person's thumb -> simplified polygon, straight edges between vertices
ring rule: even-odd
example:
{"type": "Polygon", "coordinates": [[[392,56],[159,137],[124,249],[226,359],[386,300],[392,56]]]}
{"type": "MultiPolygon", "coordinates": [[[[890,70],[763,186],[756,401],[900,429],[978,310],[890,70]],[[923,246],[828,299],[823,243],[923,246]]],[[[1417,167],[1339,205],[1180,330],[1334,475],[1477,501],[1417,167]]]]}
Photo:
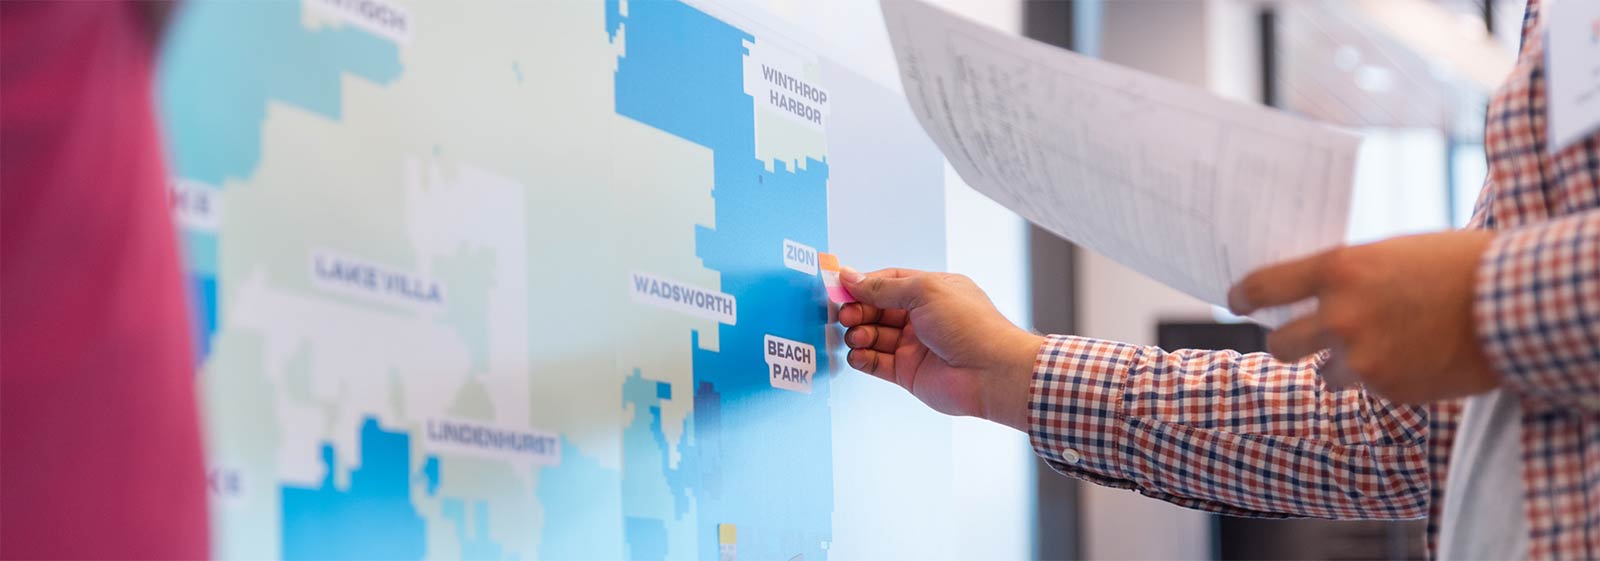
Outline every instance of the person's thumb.
{"type": "Polygon", "coordinates": [[[893,276],[880,274],[867,275],[845,266],[840,272],[840,279],[847,290],[857,301],[882,308],[901,309],[912,309],[921,304],[923,298],[921,273],[913,273],[893,276]]]}

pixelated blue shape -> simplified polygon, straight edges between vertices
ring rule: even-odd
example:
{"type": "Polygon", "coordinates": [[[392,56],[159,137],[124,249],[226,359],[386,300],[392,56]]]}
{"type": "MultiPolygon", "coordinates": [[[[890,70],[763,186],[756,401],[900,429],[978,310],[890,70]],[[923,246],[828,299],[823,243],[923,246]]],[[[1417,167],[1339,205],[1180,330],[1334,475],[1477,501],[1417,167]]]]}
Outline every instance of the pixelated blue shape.
{"type": "Polygon", "coordinates": [[[623,403],[632,405],[636,412],[647,412],[648,416],[635,413],[632,423],[623,429],[623,496],[640,506],[639,511],[652,512],[665,510],[665,502],[650,504],[653,500],[663,500],[669,497],[651,497],[652,488],[650,474],[663,476],[669,491],[673,515],[680,519],[687,514],[691,506],[690,489],[695,484],[697,459],[696,447],[685,443],[679,445],[684,460],[674,467],[671,461],[671,449],[665,435],[661,407],[661,389],[666,386],[670,395],[670,384],[644,378],[640,370],[636,369],[623,383],[623,403]]]}
{"type": "Polygon", "coordinates": [[[215,275],[190,274],[188,286],[191,299],[191,312],[196,343],[195,350],[197,363],[202,363],[209,356],[217,326],[217,281],[215,275]]]}
{"type": "Polygon", "coordinates": [[[410,500],[410,439],[408,434],[383,430],[375,418],[368,416],[361,427],[359,468],[351,471],[349,490],[341,490],[335,487],[336,455],[330,442],[322,446],[322,458],[326,474],[319,487],[309,488],[286,485],[282,486],[282,552],[285,560],[378,559],[392,560],[421,559],[425,553],[425,523],[410,500]]]}
{"type": "Polygon", "coordinates": [[[203,364],[210,353],[218,323],[217,294],[217,233],[184,228],[179,234],[189,280],[188,286],[195,341],[196,364],[203,364]]]}
{"type": "Polygon", "coordinates": [[[665,527],[661,520],[636,517],[625,517],[625,530],[629,547],[629,560],[634,561],[665,561],[667,553],[667,536],[665,527]]]}
{"type": "Polygon", "coordinates": [[[261,157],[261,131],[269,101],[283,102],[335,120],[341,117],[341,78],[348,73],[384,85],[401,75],[398,45],[390,40],[349,25],[308,29],[302,24],[301,1],[274,2],[188,2],[169,32],[159,71],[160,103],[177,175],[222,186],[226,179],[251,177],[261,157]]]}
{"type": "Polygon", "coordinates": [[[606,468],[586,456],[563,435],[560,465],[540,469],[536,497],[546,513],[544,525],[540,532],[538,559],[619,559],[623,557],[623,541],[620,475],[616,470],[606,468]]]}
{"type": "Polygon", "coordinates": [[[198,275],[204,275],[215,276],[219,271],[217,261],[217,245],[218,241],[216,232],[185,228],[180,232],[180,238],[184,252],[185,261],[191,273],[198,275]]]}
{"type": "Polygon", "coordinates": [[[482,501],[475,501],[470,533],[463,504],[460,499],[450,498],[442,501],[441,508],[442,516],[454,522],[456,526],[456,535],[461,547],[460,559],[468,561],[497,561],[505,557],[501,546],[489,538],[489,516],[488,505],[482,501]]]}
{"type": "Polygon", "coordinates": [[[666,382],[657,382],[657,398],[661,400],[670,400],[672,397],[672,389],[670,383],[666,382]]]}
{"type": "MultiPolygon", "coordinates": [[[[626,26],[626,50],[615,71],[615,105],[617,113],[708,148],[712,153],[716,228],[696,227],[696,252],[706,267],[721,272],[721,290],[738,298],[740,316],[735,325],[718,325],[719,352],[700,349],[697,332],[692,337],[694,380],[694,446],[683,453],[697,468],[685,482],[695,498],[701,560],[717,559],[716,524],[738,523],[742,534],[772,537],[740,544],[740,557],[784,560],[801,553],[808,559],[827,558],[820,544],[831,539],[832,495],[831,423],[827,377],[815,378],[811,395],[773,389],[765,377],[749,375],[764,368],[762,340],[767,333],[824,348],[826,310],[816,278],[786,269],[779,249],[786,238],[826,251],[826,162],[808,158],[800,170],[784,162],[764,162],[755,156],[754,99],[744,91],[745,44],[761,40],[678,1],[630,2],[625,17],[614,2],[607,2],[607,32],[626,26]],[[799,477],[776,477],[772,474],[804,474],[799,477]]],[[[827,371],[826,355],[818,352],[818,373],[827,371]]]]}
{"type": "Polygon", "coordinates": [[[429,455],[425,461],[422,473],[425,479],[426,487],[426,493],[430,496],[434,496],[439,486],[440,480],[440,462],[437,456],[429,455]]]}
{"type": "Polygon", "coordinates": [[[617,35],[617,31],[621,26],[623,18],[620,13],[621,9],[621,0],[605,0],[605,20],[606,30],[610,39],[615,40],[617,35]]]}

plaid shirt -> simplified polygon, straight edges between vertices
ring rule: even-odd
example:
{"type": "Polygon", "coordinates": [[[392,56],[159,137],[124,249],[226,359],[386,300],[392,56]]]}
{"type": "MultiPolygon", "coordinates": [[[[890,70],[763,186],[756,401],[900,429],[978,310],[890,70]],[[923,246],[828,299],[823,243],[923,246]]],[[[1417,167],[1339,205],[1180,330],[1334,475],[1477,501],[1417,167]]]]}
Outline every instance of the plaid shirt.
{"type": "MultiPolygon", "coordinates": [[[[1328,390],[1316,374],[1321,355],[1291,365],[1261,354],[1190,350],[1175,351],[1069,336],[1051,336],[1039,355],[1032,389],[1031,436],[1036,452],[1060,473],[1199,509],[1245,516],[1394,519],[1430,516],[1430,544],[1434,543],[1450,452],[1461,409],[1460,401],[1424,406],[1399,406],[1358,389],[1328,390]]],[[[1491,101],[1485,132],[1490,171],[1471,226],[1499,231],[1477,270],[1475,313],[1481,344],[1503,380],[1503,390],[1520,399],[1524,497],[1531,559],[1600,559],[1600,137],[1592,136],[1552,156],[1546,149],[1544,51],[1538,0],[1530,0],[1523,26],[1523,46],[1516,68],[1491,101]]]]}

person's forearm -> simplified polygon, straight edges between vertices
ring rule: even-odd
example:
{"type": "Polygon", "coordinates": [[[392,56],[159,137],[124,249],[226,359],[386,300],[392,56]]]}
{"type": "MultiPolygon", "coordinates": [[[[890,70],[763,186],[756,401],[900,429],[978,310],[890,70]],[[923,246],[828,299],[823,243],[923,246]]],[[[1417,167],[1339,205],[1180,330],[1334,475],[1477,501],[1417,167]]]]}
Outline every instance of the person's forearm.
{"type": "Polygon", "coordinates": [[[1051,336],[1041,350],[1031,388],[1029,430],[1036,452],[1060,473],[1111,486],[1135,489],[1144,494],[1190,507],[1235,514],[1337,518],[1411,518],[1424,515],[1429,485],[1426,457],[1428,417],[1424,408],[1393,405],[1357,390],[1327,391],[1315,372],[1322,358],[1285,364],[1263,354],[1244,355],[1221,351],[1164,351],[1160,349],[1077,337],[1051,336]]]}
{"type": "Polygon", "coordinates": [[[993,375],[995,379],[985,385],[982,400],[984,412],[983,417],[989,420],[1015,429],[1025,433],[1029,433],[1029,407],[1032,383],[1038,358],[1046,340],[1044,336],[1026,332],[1025,335],[997,343],[1006,349],[1002,355],[1009,358],[994,369],[993,375]]]}

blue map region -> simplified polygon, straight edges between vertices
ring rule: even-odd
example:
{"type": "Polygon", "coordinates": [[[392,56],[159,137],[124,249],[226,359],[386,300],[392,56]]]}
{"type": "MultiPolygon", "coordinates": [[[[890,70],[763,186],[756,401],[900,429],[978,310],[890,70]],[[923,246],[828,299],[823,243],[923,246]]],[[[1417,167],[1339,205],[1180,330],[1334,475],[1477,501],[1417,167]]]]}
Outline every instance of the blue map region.
{"type": "Polygon", "coordinates": [[[671,384],[644,378],[640,370],[636,369],[624,383],[623,392],[624,405],[633,405],[634,419],[623,431],[624,466],[623,495],[629,501],[637,502],[656,494],[648,485],[652,481],[663,478],[670,493],[670,506],[635,509],[642,512],[654,511],[670,511],[674,519],[680,519],[689,512],[691,501],[689,491],[696,473],[697,447],[688,443],[680,444],[679,448],[684,460],[676,467],[671,465],[668,442],[664,430],[660,402],[672,399],[671,384]]]}
{"type": "MultiPolygon", "coordinates": [[[[824,348],[826,309],[817,277],[784,268],[781,250],[785,238],[826,251],[826,162],[808,158],[802,170],[756,158],[754,99],[744,92],[743,59],[756,37],[678,1],[630,2],[625,16],[616,2],[607,2],[607,33],[624,30],[626,48],[615,73],[616,112],[709,149],[712,153],[716,229],[697,227],[696,251],[706,267],[721,272],[721,290],[739,300],[737,325],[719,325],[719,353],[700,349],[698,333],[692,334],[694,387],[693,446],[680,446],[684,464],[666,474],[675,501],[685,486],[694,499],[700,560],[718,558],[717,524],[737,524],[739,557],[756,559],[825,558],[831,529],[833,486],[827,377],[816,377],[810,395],[773,389],[766,375],[763,336],[771,334],[824,348]]],[[[638,451],[668,452],[653,439],[662,438],[659,420],[654,419],[648,444],[625,432],[624,461],[632,468],[638,451]]],[[[628,532],[631,553],[656,552],[653,531],[641,522],[639,533],[628,532]]],[[[641,384],[638,396],[625,386],[625,398],[636,404],[660,397],[641,384]]],[[[819,353],[818,373],[827,371],[825,353],[819,353]]],[[[627,503],[653,498],[624,493],[627,503]]]]}
{"type": "MultiPolygon", "coordinates": [[[[158,78],[161,108],[175,175],[221,188],[226,180],[252,177],[261,157],[261,132],[269,100],[282,102],[336,120],[342,116],[341,76],[351,74],[385,85],[402,74],[398,48],[392,41],[350,26],[308,29],[302,24],[301,1],[185,3],[166,39],[158,78]]],[[[207,356],[216,325],[215,288],[217,269],[216,233],[185,230],[182,236],[189,268],[201,359],[207,356]]]]}
{"type": "Polygon", "coordinates": [[[426,485],[426,491],[429,496],[435,496],[440,482],[440,463],[438,458],[434,456],[430,456],[423,466],[420,474],[426,485]]]}
{"type": "Polygon", "coordinates": [[[563,435],[560,464],[540,470],[535,496],[548,514],[540,531],[538,558],[555,560],[578,559],[623,559],[622,527],[620,474],[585,455],[563,435]]]}
{"type": "Polygon", "coordinates": [[[197,363],[201,363],[210,354],[211,336],[216,330],[217,283],[215,274],[206,275],[189,272],[188,278],[191,297],[193,301],[191,308],[193,336],[196,343],[195,350],[197,363]]]}
{"type": "Polygon", "coordinates": [[[361,427],[359,468],[350,472],[349,490],[340,490],[335,486],[336,454],[331,444],[323,444],[322,455],[326,475],[318,488],[303,488],[287,484],[282,487],[282,550],[284,559],[421,559],[426,551],[425,523],[411,501],[410,437],[406,433],[383,430],[375,418],[368,417],[361,427]]]}
{"type": "Polygon", "coordinates": [[[625,518],[625,530],[630,552],[629,559],[633,561],[665,561],[668,553],[667,547],[668,539],[665,527],[661,520],[648,518],[630,516],[625,518]]]}
{"type": "Polygon", "coordinates": [[[261,132],[269,100],[286,103],[337,120],[342,116],[341,76],[351,74],[384,85],[401,76],[398,45],[388,39],[348,25],[308,29],[302,24],[301,2],[197,2],[188,4],[168,35],[160,75],[161,103],[178,175],[220,186],[228,178],[246,178],[254,173],[261,155],[261,132]]]}
{"type": "Polygon", "coordinates": [[[482,501],[475,501],[470,530],[463,502],[458,499],[445,499],[441,505],[442,516],[455,523],[457,539],[461,546],[461,551],[458,558],[467,561],[496,561],[506,558],[500,545],[489,538],[489,523],[488,504],[482,501]]]}
{"type": "MultiPolygon", "coordinates": [[[[628,548],[628,559],[635,561],[652,561],[664,559],[669,556],[669,538],[665,521],[682,521],[692,506],[690,491],[697,480],[697,447],[685,441],[678,446],[682,460],[674,467],[664,429],[661,403],[673,399],[672,384],[645,378],[638,368],[622,384],[623,405],[633,412],[631,423],[623,428],[623,467],[622,492],[624,499],[624,533],[628,548]]],[[[686,417],[681,428],[687,429],[693,423],[686,417]]]]}

